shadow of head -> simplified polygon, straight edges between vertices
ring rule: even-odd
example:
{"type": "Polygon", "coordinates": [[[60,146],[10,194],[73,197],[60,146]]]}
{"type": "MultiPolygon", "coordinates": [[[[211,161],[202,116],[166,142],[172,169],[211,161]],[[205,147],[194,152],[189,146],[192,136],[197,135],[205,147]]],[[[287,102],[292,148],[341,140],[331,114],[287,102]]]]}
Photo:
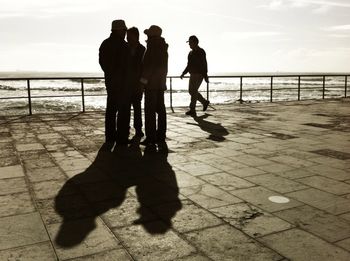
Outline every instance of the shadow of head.
{"type": "Polygon", "coordinates": [[[86,238],[88,234],[96,228],[95,217],[90,217],[92,218],[88,218],[76,220],[65,222],[62,223],[56,236],[55,241],[58,245],[64,248],[69,248],[77,245],[81,243],[86,238]]]}
{"type": "Polygon", "coordinates": [[[125,199],[128,187],[132,185],[130,179],[126,175],[129,168],[128,164],[137,165],[134,154],[127,155],[125,154],[119,156],[115,153],[111,153],[110,149],[103,146],[99,151],[93,163],[84,171],[67,180],[59,191],[55,198],[55,203],[54,207],[57,214],[62,218],[63,222],[60,227],[55,240],[57,244],[63,247],[72,247],[82,242],[87,236],[96,226],[95,221],[96,217],[106,212],[110,209],[120,206],[125,199]],[[129,157],[129,161],[124,159],[129,157]]]}

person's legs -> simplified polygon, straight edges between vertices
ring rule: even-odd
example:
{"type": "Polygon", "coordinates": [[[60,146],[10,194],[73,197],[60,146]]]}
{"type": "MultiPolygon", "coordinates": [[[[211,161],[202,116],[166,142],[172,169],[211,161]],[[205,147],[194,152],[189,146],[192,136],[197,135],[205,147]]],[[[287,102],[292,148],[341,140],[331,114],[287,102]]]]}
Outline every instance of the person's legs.
{"type": "Polygon", "coordinates": [[[136,135],[141,136],[143,136],[142,127],[142,112],[141,108],[142,92],[134,95],[133,100],[133,104],[132,102],[134,113],[134,126],[136,133],[136,135]]]}
{"type": "Polygon", "coordinates": [[[148,143],[155,143],[156,141],[156,95],[156,91],[152,90],[145,90],[145,125],[146,139],[148,143]]]}
{"type": "Polygon", "coordinates": [[[192,74],[190,75],[189,84],[189,92],[191,96],[190,111],[195,111],[196,103],[198,99],[203,105],[206,100],[203,97],[198,91],[199,88],[203,80],[203,76],[200,74],[192,74]]]}
{"type": "Polygon", "coordinates": [[[106,142],[111,142],[116,140],[116,118],[117,108],[115,100],[111,95],[107,95],[107,101],[105,117],[105,136],[106,142]]]}
{"type": "Polygon", "coordinates": [[[157,138],[157,142],[164,142],[166,137],[167,122],[166,117],[166,110],[164,100],[164,92],[163,90],[159,90],[158,92],[157,90],[157,109],[158,119],[157,138]]]}
{"type": "Polygon", "coordinates": [[[128,143],[129,132],[130,116],[130,104],[124,103],[122,103],[118,105],[117,125],[117,136],[116,143],[119,144],[124,144],[124,145],[128,143]]]}

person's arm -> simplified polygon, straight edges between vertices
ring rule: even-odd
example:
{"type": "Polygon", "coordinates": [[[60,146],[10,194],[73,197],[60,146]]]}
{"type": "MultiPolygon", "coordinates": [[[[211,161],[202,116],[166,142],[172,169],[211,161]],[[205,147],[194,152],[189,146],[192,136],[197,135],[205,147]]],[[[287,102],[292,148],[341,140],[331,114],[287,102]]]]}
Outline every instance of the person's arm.
{"type": "Polygon", "coordinates": [[[201,56],[201,60],[202,72],[205,82],[209,83],[207,82],[209,82],[207,71],[208,73],[208,68],[207,64],[206,55],[205,51],[202,49],[203,51],[201,56]]]}
{"type": "Polygon", "coordinates": [[[108,62],[109,64],[108,58],[106,54],[106,42],[104,41],[101,45],[99,49],[99,65],[100,63],[101,68],[105,73],[108,72],[108,62]]]}
{"type": "Polygon", "coordinates": [[[190,57],[190,53],[188,56],[188,61],[186,67],[180,77],[180,79],[184,79],[182,78],[189,72],[188,69],[189,61],[190,57]]]}
{"type": "Polygon", "coordinates": [[[150,78],[153,72],[154,66],[154,58],[155,60],[154,54],[155,56],[154,51],[152,47],[151,48],[147,48],[144,55],[142,63],[142,73],[140,81],[142,84],[147,85],[150,78]]]}

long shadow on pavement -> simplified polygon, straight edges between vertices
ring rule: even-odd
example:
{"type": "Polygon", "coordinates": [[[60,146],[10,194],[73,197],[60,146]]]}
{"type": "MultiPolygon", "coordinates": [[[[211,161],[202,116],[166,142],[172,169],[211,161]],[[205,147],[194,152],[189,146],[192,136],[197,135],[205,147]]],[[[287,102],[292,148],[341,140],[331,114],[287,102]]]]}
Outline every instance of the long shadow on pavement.
{"type": "Polygon", "coordinates": [[[133,221],[134,224],[141,224],[150,234],[160,234],[164,233],[170,229],[172,225],[171,220],[181,208],[182,204],[178,197],[179,191],[177,184],[175,173],[170,165],[167,161],[167,151],[160,152],[156,152],[145,150],[143,156],[138,144],[134,145],[130,147],[116,148],[112,153],[106,144],[101,147],[95,160],[85,171],[69,179],[62,187],[55,199],[55,210],[59,215],[63,217],[63,222],[60,227],[55,240],[57,244],[65,248],[69,248],[79,244],[86,238],[88,234],[96,228],[96,218],[111,209],[119,207],[130,193],[128,189],[135,186],[136,197],[140,205],[137,211],[139,218],[133,221]],[[154,226],[154,222],[149,222],[149,213],[162,220],[164,225],[159,226],[154,226]],[[156,208],[161,205],[162,213],[161,217],[157,217],[156,208]],[[71,222],[78,220],[83,222],[71,222]]]}
{"type": "Polygon", "coordinates": [[[225,127],[224,127],[219,123],[215,123],[205,120],[207,118],[212,115],[206,113],[200,116],[192,116],[193,118],[197,123],[197,124],[188,123],[190,124],[198,126],[204,131],[208,133],[209,133],[209,137],[206,139],[208,139],[219,142],[225,141],[225,137],[223,136],[227,136],[229,133],[225,127]]]}

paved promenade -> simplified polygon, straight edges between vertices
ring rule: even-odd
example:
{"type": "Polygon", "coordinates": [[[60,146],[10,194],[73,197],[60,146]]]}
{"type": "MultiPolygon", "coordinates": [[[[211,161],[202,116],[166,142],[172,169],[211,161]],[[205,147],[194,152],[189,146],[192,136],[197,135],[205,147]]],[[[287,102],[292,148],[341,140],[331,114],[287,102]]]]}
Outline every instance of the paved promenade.
{"type": "Polygon", "coordinates": [[[0,117],[0,260],[163,260],[197,261],[202,260],[269,260],[350,261],[350,99],[336,100],[249,104],[215,105],[205,113],[199,111],[196,118],[184,116],[185,109],[177,108],[174,113],[168,112],[168,152],[163,148],[158,152],[147,151],[136,143],[129,147],[117,147],[113,149],[104,146],[104,113],[86,113],[43,115],[16,117],[0,117]]]}

